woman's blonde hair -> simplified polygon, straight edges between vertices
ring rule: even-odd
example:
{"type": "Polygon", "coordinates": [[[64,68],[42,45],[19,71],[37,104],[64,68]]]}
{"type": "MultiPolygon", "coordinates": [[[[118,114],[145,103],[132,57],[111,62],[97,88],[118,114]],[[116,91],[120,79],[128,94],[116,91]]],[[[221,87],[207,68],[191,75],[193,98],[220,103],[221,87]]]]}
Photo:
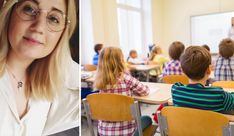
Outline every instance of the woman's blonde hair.
{"type": "Polygon", "coordinates": [[[95,79],[94,86],[98,89],[105,89],[112,88],[116,85],[117,81],[117,79],[121,77],[125,70],[125,65],[123,57],[123,54],[120,48],[114,47],[105,47],[107,48],[103,48],[99,56],[98,67],[96,77],[96,81],[95,79]]]}
{"type": "MultiPolygon", "coordinates": [[[[65,0],[67,5],[66,4],[67,9],[66,13],[69,20],[70,20],[70,24],[65,27],[57,44],[53,51],[46,57],[34,60],[32,64],[27,68],[26,95],[26,97],[32,97],[37,99],[41,99],[52,100],[58,94],[58,90],[61,90],[61,87],[64,87],[65,73],[66,67],[68,61],[71,57],[69,49],[69,40],[72,35],[76,25],[76,9],[75,4],[76,6],[75,0],[65,0]]],[[[5,73],[6,67],[7,57],[9,50],[10,44],[9,44],[7,35],[8,31],[8,25],[11,17],[11,13],[15,4],[16,4],[16,0],[8,0],[3,6],[0,10],[0,16],[3,20],[0,23],[0,77],[5,73]]]]}
{"type": "Polygon", "coordinates": [[[160,47],[155,45],[151,51],[149,58],[149,60],[153,60],[155,56],[155,55],[160,54],[161,50],[161,48],[160,47]]]}

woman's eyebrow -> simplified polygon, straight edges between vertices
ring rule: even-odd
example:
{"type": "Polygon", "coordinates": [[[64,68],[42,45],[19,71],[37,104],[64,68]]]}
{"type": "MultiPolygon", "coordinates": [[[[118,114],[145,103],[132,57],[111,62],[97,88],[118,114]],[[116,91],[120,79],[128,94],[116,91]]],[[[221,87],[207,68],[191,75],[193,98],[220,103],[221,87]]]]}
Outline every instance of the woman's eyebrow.
{"type": "MultiPolygon", "coordinates": [[[[51,10],[54,10],[59,12],[63,14],[65,14],[65,12],[55,7],[52,7],[51,10]]],[[[40,4],[38,0],[30,0],[36,3],[38,6],[40,4]]]]}
{"type": "Polygon", "coordinates": [[[30,0],[32,1],[38,5],[39,5],[39,4],[38,0],[30,0]]]}
{"type": "Polygon", "coordinates": [[[66,13],[61,10],[55,7],[52,7],[51,10],[53,10],[54,12],[54,10],[59,12],[63,14],[64,14],[66,13]]]}

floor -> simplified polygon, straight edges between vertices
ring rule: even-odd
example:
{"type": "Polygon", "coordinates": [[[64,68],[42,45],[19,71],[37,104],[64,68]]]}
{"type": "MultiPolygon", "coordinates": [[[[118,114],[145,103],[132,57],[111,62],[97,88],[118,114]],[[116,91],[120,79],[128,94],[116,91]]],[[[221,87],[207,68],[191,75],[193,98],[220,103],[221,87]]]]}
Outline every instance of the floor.
{"type": "MultiPolygon", "coordinates": [[[[151,117],[153,117],[152,114],[153,113],[154,113],[156,109],[158,106],[159,105],[151,105],[141,104],[141,114],[143,115],[147,115],[151,117]]],[[[84,136],[90,136],[88,128],[86,119],[84,118],[86,117],[82,117],[81,122],[82,123],[81,126],[81,135],[84,136]]],[[[157,133],[153,136],[161,136],[159,135],[161,134],[157,133]]],[[[95,129],[96,131],[96,128],[95,129]]]]}

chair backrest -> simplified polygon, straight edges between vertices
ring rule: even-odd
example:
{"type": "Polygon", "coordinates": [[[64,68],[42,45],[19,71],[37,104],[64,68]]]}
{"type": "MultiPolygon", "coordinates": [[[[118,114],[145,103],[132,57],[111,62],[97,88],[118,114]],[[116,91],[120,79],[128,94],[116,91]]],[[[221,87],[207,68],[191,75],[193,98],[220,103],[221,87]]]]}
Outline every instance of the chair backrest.
{"type": "Polygon", "coordinates": [[[187,76],[185,75],[169,75],[167,76],[163,76],[163,82],[169,84],[173,84],[177,82],[179,82],[186,85],[187,84],[189,83],[189,80],[187,76]]]}
{"type": "MultiPolygon", "coordinates": [[[[95,120],[112,121],[130,121],[135,119],[136,121],[137,126],[138,130],[142,130],[141,124],[140,115],[138,104],[132,97],[117,94],[107,93],[101,93],[97,94],[93,94],[89,95],[84,99],[82,100],[84,104],[86,112],[89,127],[91,135],[94,136],[94,133],[91,120],[95,120]]],[[[139,131],[139,135],[141,136],[143,131],[139,131]]]]}
{"type": "Polygon", "coordinates": [[[102,93],[104,94],[99,94],[91,95],[87,96],[87,101],[90,107],[89,106],[90,110],[92,119],[97,120],[116,121],[130,121],[134,119],[132,116],[130,106],[134,103],[134,99],[130,97],[122,95],[112,94],[108,94],[102,93]]]}
{"type": "Polygon", "coordinates": [[[234,81],[215,81],[217,82],[213,82],[212,85],[213,86],[215,86],[225,88],[234,88],[234,81]]]}
{"type": "Polygon", "coordinates": [[[177,107],[171,106],[167,106],[157,113],[158,114],[159,122],[160,132],[162,136],[168,135],[169,136],[218,136],[227,135],[229,132],[229,120],[224,116],[222,114],[211,111],[202,110],[189,108],[177,107]]]}
{"type": "Polygon", "coordinates": [[[93,71],[97,70],[97,66],[92,64],[85,64],[84,66],[84,70],[87,71],[93,71]]]}

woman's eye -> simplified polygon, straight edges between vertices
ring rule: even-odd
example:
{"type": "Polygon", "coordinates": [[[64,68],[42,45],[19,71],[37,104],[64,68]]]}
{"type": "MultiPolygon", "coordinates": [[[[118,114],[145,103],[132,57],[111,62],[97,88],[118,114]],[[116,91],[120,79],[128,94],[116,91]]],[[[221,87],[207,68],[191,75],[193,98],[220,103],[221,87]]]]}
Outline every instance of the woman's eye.
{"type": "Polygon", "coordinates": [[[27,14],[28,15],[36,15],[36,11],[32,6],[28,5],[27,5],[23,7],[23,13],[27,14]]]}
{"type": "Polygon", "coordinates": [[[55,16],[50,16],[48,17],[49,21],[50,22],[54,24],[59,24],[60,22],[60,20],[55,16]]]}

